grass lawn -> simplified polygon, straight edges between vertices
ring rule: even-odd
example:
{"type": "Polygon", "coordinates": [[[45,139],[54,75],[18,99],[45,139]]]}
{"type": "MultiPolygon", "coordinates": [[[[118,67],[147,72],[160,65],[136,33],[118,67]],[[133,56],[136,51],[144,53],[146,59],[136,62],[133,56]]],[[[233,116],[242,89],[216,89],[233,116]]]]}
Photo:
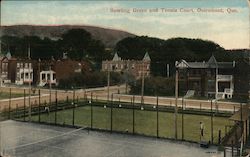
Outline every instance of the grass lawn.
{"type": "MultiPolygon", "coordinates": [[[[9,99],[10,95],[9,92],[0,92],[0,100],[5,99],[9,99]]],[[[24,94],[22,93],[11,93],[11,98],[23,97],[24,94]]],[[[26,93],[26,95],[27,95],[27,94],[26,93]]]]}
{"type": "MultiPolygon", "coordinates": [[[[183,114],[183,138],[182,135],[182,114],[178,114],[178,139],[182,139],[199,142],[200,138],[200,122],[202,121],[205,127],[204,140],[208,141],[211,140],[211,117],[209,116],[187,114],[183,114]]],[[[135,110],[135,133],[153,136],[157,136],[157,115],[155,111],[149,111],[135,110]]],[[[113,130],[118,131],[124,131],[132,133],[133,131],[133,110],[129,109],[113,108],[113,130]]],[[[101,129],[110,130],[111,124],[111,116],[111,112],[110,108],[98,107],[93,107],[93,128],[99,128],[101,129]]],[[[159,112],[159,137],[174,138],[174,114],[166,112],[159,112]]],[[[84,107],[79,107],[75,109],[75,126],[90,127],[91,125],[91,109],[88,105],[84,107]]],[[[214,143],[218,143],[218,133],[220,129],[222,133],[222,138],[224,135],[225,125],[230,125],[233,123],[227,119],[229,118],[221,117],[213,117],[213,123],[214,143]]],[[[64,124],[73,125],[73,109],[68,109],[66,110],[57,111],[57,124],[64,124]]],[[[51,112],[50,114],[41,114],[41,122],[55,123],[55,113],[51,112]]],[[[38,121],[38,115],[34,115],[36,116],[32,116],[32,121],[38,121]]],[[[25,119],[28,120],[28,117],[25,119]]]]}

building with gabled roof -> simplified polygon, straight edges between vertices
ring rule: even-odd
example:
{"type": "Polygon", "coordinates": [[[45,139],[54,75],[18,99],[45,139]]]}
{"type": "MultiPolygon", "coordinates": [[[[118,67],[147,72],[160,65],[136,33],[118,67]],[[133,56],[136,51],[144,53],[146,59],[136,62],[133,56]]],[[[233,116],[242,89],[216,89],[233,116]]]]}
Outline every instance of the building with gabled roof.
{"type": "Polygon", "coordinates": [[[176,68],[178,69],[179,73],[179,78],[180,90],[183,91],[188,92],[186,91],[191,90],[195,91],[195,95],[202,96],[219,99],[228,98],[232,98],[233,93],[234,89],[234,85],[233,70],[235,66],[235,62],[217,62],[216,58],[212,55],[208,61],[206,63],[205,61],[201,62],[188,62],[184,60],[179,61],[181,62],[176,61],[176,68]]]}
{"type": "Polygon", "coordinates": [[[142,60],[123,60],[121,57],[120,58],[116,52],[112,60],[106,60],[102,62],[102,71],[118,72],[125,73],[129,73],[135,77],[137,79],[138,79],[144,76],[145,77],[151,76],[150,75],[150,66],[151,60],[149,54],[146,52],[142,60]]]}
{"type": "Polygon", "coordinates": [[[9,52],[5,55],[1,54],[0,59],[0,68],[1,80],[1,84],[4,83],[10,83],[15,81],[15,72],[16,58],[12,57],[11,53],[9,52]]]}

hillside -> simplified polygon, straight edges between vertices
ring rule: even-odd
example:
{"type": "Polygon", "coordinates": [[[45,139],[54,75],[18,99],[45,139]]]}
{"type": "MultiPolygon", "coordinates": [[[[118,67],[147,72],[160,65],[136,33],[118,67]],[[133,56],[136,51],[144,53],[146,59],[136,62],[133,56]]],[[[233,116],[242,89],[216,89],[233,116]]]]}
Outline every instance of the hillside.
{"type": "Polygon", "coordinates": [[[107,47],[111,48],[115,47],[116,43],[121,40],[127,37],[132,37],[136,36],[132,34],[124,31],[117,30],[91,26],[77,25],[70,25],[50,26],[43,26],[23,25],[15,25],[11,26],[1,26],[1,31],[0,36],[4,36],[5,35],[21,37],[26,36],[38,36],[41,38],[47,37],[51,39],[56,40],[60,38],[62,34],[66,32],[71,29],[79,28],[84,29],[89,32],[90,32],[93,38],[97,40],[101,40],[104,44],[107,47]]]}

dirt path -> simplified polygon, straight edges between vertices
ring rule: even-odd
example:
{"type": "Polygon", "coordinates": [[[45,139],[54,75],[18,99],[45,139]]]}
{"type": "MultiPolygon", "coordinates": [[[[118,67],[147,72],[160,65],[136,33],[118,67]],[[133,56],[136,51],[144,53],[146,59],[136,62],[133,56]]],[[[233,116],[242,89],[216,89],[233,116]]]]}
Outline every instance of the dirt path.
{"type": "MultiPolygon", "coordinates": [[[[38,95],[39,89],[34,89],[30,92],[36,95],[29,98],[29,96],[17,98],[8,99],[0,100],[0,111],[5,110],[9,110],[9,104],[12,110],[17,107],[24,106],[24,104],[29,107],[29,104],[34,105],[38,105],[39,101],[39,97],[38,95]]],[[[73,99],[74,95],[72,90],[67,91],[63,90],[58,90],[40,89],[41,93],[41,97],[40,102],[43,103],[55,102],[56,98],[56,91],[57,93],[57,97],[58,101],[66,101],[68,96],[69,99],[73,99]]],[[[85,93],[90,100],[91,97],[91,92],[93,100],[107,100],[107,90],[106,86],[101,88],[97,88],[82,90],[75,90],[75,99],[79,99],[84,98],[85,93]]],[[[129,95],[118,94],[118,87],[121,93],[125,93],[125,86],[111,86],[110,89],[110,101],[113,92],[113,100],[127,102],[131,102],[133,96],[129,95]]],[[[185,108],[194,108],[211,109],[211,102],[203,100],[195,100],[185,99],[183,102],[185,108]]],[[[218,103],[212,102],[212,108],[215,109],[227,111],[237,111],[240,107],[240,103],[222,102],[216,102],[218,103]]],[[[175,99],[166,97],[159,97],[158,101],[159,105],[174,106],[175,104],[175,99]]],[[[156,97],[144,96],[144,103],[156,105],[157,99],[156,97]]],[[[26,88],[18,88],[12,87],[10,92],[17,93],[24,93],[24,89],[27,95],[30,89],[26,88]]],[[[135,96],[135,102],[140,104],[141,100],[141,96],[135,96]]],[[[1,91],[8,92],[10,91],[10,88],[5,87],[1,87],[1,91]]],[[[178,106],[181,107],[182,105],[182,99],[178,99],[178,106]]]]}

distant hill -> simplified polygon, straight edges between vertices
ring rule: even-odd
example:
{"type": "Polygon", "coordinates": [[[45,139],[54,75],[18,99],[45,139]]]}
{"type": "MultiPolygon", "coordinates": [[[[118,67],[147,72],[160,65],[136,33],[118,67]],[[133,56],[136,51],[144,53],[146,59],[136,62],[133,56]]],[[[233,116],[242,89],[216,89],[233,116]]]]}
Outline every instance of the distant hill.
{"type": "Polygon", "coordinates": [[[117,30],[91,26],[77,25],[67,25],[51,26],[47,26],[19,25],[14,25],[10,26],[1,26],[1,29],[0,36],[6,35],[13,36],[21,37],[26,36],[38,36],[41,38],[47,37],[51,39],[56,40],[60,38],[62,34],[71,29],[79,28],[84,29],[89,32],[90,32],[93,38],[102,41],[106,47],[111,48],[115,47],[116,43],[121,40],[127,37],[133,37],[136,35],[123,31],[117,30]]]}

